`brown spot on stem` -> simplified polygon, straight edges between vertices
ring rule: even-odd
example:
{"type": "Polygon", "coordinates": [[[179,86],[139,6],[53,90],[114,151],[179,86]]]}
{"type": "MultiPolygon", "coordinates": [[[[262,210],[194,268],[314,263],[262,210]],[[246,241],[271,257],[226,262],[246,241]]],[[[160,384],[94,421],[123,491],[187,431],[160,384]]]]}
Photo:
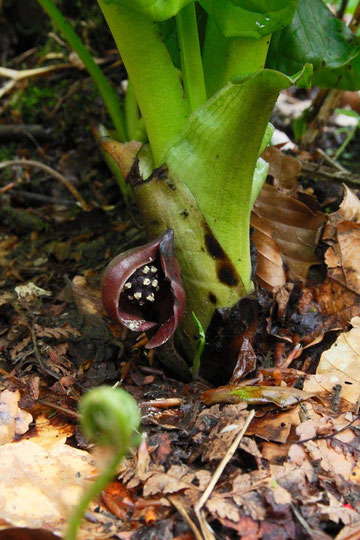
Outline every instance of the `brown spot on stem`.
{"type": "Polygon", "coordinates": [[[217,302],[217,299],[215,295],[211,292],[210,292],[208,296],[210,302],[214,304],[218,303],[217,302]]]}
{"type": "Polygon", "coordinates": [[[219,281],[230,287],[236,287],[241,281],[234,265],[216,238],[207,224],[204,224],[205,232],[204,238],[207,251],[216,261],[216,270],[219,281]]]}
{"type": "Polygon", "coordinates": [[[214,236],[210,231],[209,231],[205,233],[205,242],[208,253],[214,258],[217,259],[221,259],[223,260],[227,258],[226,254],[217,240],[214,236]]]}
{"type": "Polygon", "coordinates": [[[219,280],[223,283],[231,287],[235,287],[239,283],[239,279],[236,270],[230,261],[219,263],[217,267],[217,272],[219,280]]]}

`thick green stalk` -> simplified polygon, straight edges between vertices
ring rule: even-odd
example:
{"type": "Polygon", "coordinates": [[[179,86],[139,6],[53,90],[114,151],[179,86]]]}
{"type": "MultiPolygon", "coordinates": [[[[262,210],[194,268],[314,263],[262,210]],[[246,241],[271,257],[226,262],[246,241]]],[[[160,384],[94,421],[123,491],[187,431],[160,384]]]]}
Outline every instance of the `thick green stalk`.
{"type": "Polygon", "coordinates": [[[200,48],[196,17],[195,4],[191,3],[183,8],[176,16],[176,20],[178,39],[180,47],[181,60],[184,86],[186,96],[190,104],[191,110],[194,110],[206,102],[206,94],[204,76],[200,48]]]}
{"type": "Polygon", "coordinates": [[[242,38],[239,37],[228,39],[228,46],[226,52],[224,65],[222,73],[222,77],[221,86],[226,85],[232,77],[237,76],[242,77],[264,69],[267,53],[271,37],[270,35],[260,39],[242,38]]]}
{"type": "Polygon", "coordinates": [[[218,27],[213,17],[209,15],[207,21],[204,45],[203,46],[203,63],[206,88],[208,98],[212,97],[220,87],[220,82],[222,79],[222,74],[227,48],[227,41],[228,41],[218,27]]]}
{"type": "Polygon", "coordinates": [[[130,80],[129,80],[126,92],[125,99],[124,107],[125,113],[126,127],[128,136],[128,140],[134,140],[134,132],[136,131],[140,116],[139,113],[138,106],[135,93],[134,88],[130,80]]]}
{"type": "Polygon", "coordinates": [[[38,0],[39,3],[51,19],[55,26],[59,29],[63,36],[70,46],[77,54],[85,66],[89,74],[92,78],[105,104],[115,127],[118,139],[124,141],[127,139],[126,135],[124,115],[118,97],[100,68],[95,62],[91,55],[75,32],[56,7],[51,0],[38,0]]]}
{"type": "Polygon", "coordinates": [[[155,23],[135,10],[114,4],[108,4],[103,0],[98,1],[112,33],[134,88],[149,139],[156,166],[161,164],[165,153],[177,138],[183,126],[190,111],[189,105],[183,94],[183,90],[168,52],[155,23]]]}

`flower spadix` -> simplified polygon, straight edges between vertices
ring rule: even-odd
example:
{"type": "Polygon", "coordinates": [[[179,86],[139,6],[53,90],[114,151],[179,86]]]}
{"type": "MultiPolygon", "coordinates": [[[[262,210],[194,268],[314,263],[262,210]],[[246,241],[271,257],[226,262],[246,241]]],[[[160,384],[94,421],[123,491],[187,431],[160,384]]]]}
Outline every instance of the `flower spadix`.
{"type": "Polygon", "coordinates": [[[185,292],[183,287],[179,265],[175,255],[174,240],[174,233],[172,229],[168,229],[165,233],[154,240],[142,246],[131,249],[115,257],[105,269],[102,286],[102,296],[105,309],[110,317],[133,331],[145,331],[159,327],[147,344],[145,348],[153,348],[162,345],[173,335],[183,316],[185,308],[185,292]]]}

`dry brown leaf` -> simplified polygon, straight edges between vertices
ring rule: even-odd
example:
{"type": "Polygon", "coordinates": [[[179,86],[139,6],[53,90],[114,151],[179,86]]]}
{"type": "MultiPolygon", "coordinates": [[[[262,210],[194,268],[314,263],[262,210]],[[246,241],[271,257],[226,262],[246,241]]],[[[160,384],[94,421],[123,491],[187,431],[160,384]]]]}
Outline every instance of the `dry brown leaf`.
{"type": "Polygon", "coordinates": [[[304,336],[303,341],[309,343],[320,335],[322,336],[326,331],[333,330],[346,329],[351,319],[356,316],[360,316],[360,296],[343,286],[338,282],[328,278],[323,283],[315,287],[303,287],[298,301],[296,311],[301,314],[314,314],[314,319],[312,325],[313,332],[304,336]]]}
{"type": "Polygon", "coordinates": [[[83,490],[84,479],[91,477],[94,471],[91,457],[88,453],[61,443],[48,450],[33,442],[24,440],[18,443],[9,443],[0,447],[0,468],[2,472],[0,483],[0,518],[4,520],[9,524],[18,526],[39,527],[46,525],[60,531],[68,514],[69,510],[76,505],[83,490]]]}
{"type": "Polygon", "coordinates": [[[225,455],[229,447],[237,435],[241,430],[248,415],[248,411],[244,410],[243,405],[237,406],[237,404],[222,408],[222,413],[216,424],[211,430],[206,441],[202,442],[202,461],[209,461],[222,459],[225,455]]]}
{"type": "Polygon", "coordinates": [[[256,436],[269,441],[285,443],[287,440],[292,426],[298,426],[300,422],[299,415],[299,405],[285,411],[281,411],[277,410],[273,412],[269,412],[263,416],[255,417],[252,421],[247,431],[247,435],[256,435],[256,436]]]}
{"type": "Polygon", "coordinates": [[[346,507],[341,503],[335,499],[335,497],[331,496],[329,506],[327,506],[320,504],[317,505],[317,512],[325,519],[329,519],[336,523],[342,522],[344,525],[348,525],[358,521],[360,516],[358,512],[354,509],[346,507]]]}
{"type": "Polygon", "coordinates": [[[77,309],[80,314],[92,320],[97,321],[105,314],[100,295],[100,289],[91,288],[83,276],[74,276],[72,283],[72,292],[77,309]]]}
{"type": "Polygon", "coordinates": [[[67,324],[62,327],[54,328],[44,328],[38,325],[35,325],[35,330],[37,337],[46,337],[53,338],[58,340],[67,339],[70,337],[78,337],[81,335],[80,331],[68,324],[67,324]]]}
{"type": "Polygon", "coordinates": [[[246,514],[249,515],[252,519],[261,520],[265,519],[266,514],[266,510],[264,502],[258,493],[254,490],[247,493],[243,493],[242,495],[233,495],[233,500],[239,507],[243,509],[246,514]]]}
{"type": "Polygon", "coordinates": [[[194,471],[185,465],[173,465],[167,473],[155,472],[145,483],[143,493],[145,497],[160,493],[163,494],[169,494],[177,492],[181,490],[186,490],[186,496],[195,502],[198,496],[198,493],[204,490],[210,480],[211,476],[210,472],[203,470],[194,471]]]}
{"type": "Polygon", "coordinates": [[[239,511],[237,507],[231,500],[216,496],[212,496],[207,502],[206,505],[207,508],[213,516],[217,516],[217,517],[230,519],[231,521],[236,522],[240,519],[240,515],[239,511]]]}
{"type": "Polygon", "coordinates": [[[344,185],[344,198],[338,210],[329,215],[329,220],[325,227],[322,237],[324,241],[336,240],[336,233],[338,225],[343,221],[350,221],[354,223],[360,223],[360,201],[351,189],[344,185]]]}
{"type": "Polygon", "coordinates": [[[64,444],[67,438],[71,437],[75,431],[75,426],[64,422],[62,423],[52,423],[52,420],[43,415],[39,415],[36,419],[34,434],[29,440],[38,444],[43,448],[49,450],[60,444],[64,444]]]}
{"type": "Polygon", "coordinates": [[[281,187],[290,190],[294,189],[297,185],[297,180],[301,171],[301,165],[299,161],[293,157],[282,153],[279,149],[274,146],[268,146],[262,154],[262,158],[270,164],[268,174],[272,176],[274,180],[274,185],[277,187],[281,187]]]}
{"type": "Polygon", "coordinates": [[[325,261],[328,267],[328,276],[333,279],[339,282],[357,294],[360,294],[360,224],[348,221],[344,221],[338,224],[336,236],[338,242],[329,247],[325,254],[325,261]]]}
{"type": "Polygon", "coordinates": [[[271,227],[273,237],[278,245],[284,261],[289,269],[290,278],[305,280],[307,276],[309,267],[320,262],[315,250],[319,233],[325,221],[325,216],[319,212],[315,213],[307,206],[298,200],[279,192],[272,186],[265,184],[254,206],[254,212],[260,219],[271,227]]]}
{"type": "Polygon", "coordinates": [[[289,450],[289,461],[300,466],[304,466],[305,460],[313,462],[317,460],[324,472],[333,475],[341,475],[342,478],[355,484],[359,483],[357,455],[358,440],[357,431],[360,425],[360,420],[356,420],[352,413],[344,413],[336,417],[324,416],[315,412],[315,410],[309,408],[306,415],[311,417],[299,425],[296,429],[296,434],[302,442],[301,446],[297,444],[292,445],[289,450]]]}
{"type": "Polygon", "coordinates": [[[12,392],[8,390],[3,390],[0,395],[0,445],[11,442],[14,439],[15,435],[21,435],[26,433],[33,418],[31,414],[21,409],[18,405],[20,398],[20,391],[12,392]]]}
{"type": "Polygon", "coordinates": [[[252,235],[252,239],[257,250],[257,268],[256,272],[259,284],[266,289],[272,292],[276,292],[286,283],[286,276],[284,266],[279,247],[273,236],[272,227],[253,212],[251,214],[251,225],[254,229],[252,235]]]}
{"type": "Polygon", "coordinates": [[[335,540],[357,540],[360,536],[360,520],[357,520],[349,525],[345,526],[339,533],[335,538],[335,540]]]}
{"type": "Polygon", "coordinates": [[[0,531],[0,540],[59,540],[58,536],[44,529],[40,529],[22,528],[12,527],[14,528],[7,528],[0,531]]]}
{"type": "MultiPolygon", "coordinates": [[[[321,379],[321,385],[330,392],[336,384],[341,384],[342,387],[341,396],[351,403],[357,403],[360,396],[360,317],[355,317],[350,321],[353,327],[349,332],[345,332],[339,335],[336,341],[329,350],[323,352],[316,372],[315,379],[320,375],[328,375],[328,380],[321,379]]],[[[305,388],[310,388],[307,384],[305,388]]]]}
{"type": "Polygon", "coordinates": [[[27,431],[33,416],[17,407],[21,393],[4,390],[0,396],[0,436],[2,444],[0,448],[0,468],[2,472],[0,482],[0,520],[9,525],[28,527],[45,527],[60,532],[70,509],[76,505],[83,490],[84,479],[93,477],[94,469],[91,456],[87,453],[65,444],[67,438],[73,434],[74,427],[64,423],[57,425],[43,415],[37,418],[35,428],[21,442],[11,442],[15,435],[24,435],[27,431]]]}

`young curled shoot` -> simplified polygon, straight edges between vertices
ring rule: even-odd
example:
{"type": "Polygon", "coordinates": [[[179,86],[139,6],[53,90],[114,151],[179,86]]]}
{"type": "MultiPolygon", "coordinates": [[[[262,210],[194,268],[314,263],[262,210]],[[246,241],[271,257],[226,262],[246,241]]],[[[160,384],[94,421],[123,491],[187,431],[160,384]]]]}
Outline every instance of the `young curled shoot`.
{"type": "Polygon", "coordinates": [[[113,448],[113,455],[106,467],[100,474],[96,481],[86,490],[70,518],[64,540],[75,540],[84,514],[91,500],[98,496],[111,480],[116,472],[117,467],[122,459],[130,449],[139,443],[138,429],[140,425],[140,412],[136,401],[129,393],[122,389],[103,386],[90,391],[80,400],[79,409],[81,417],[80,423],[84,434],[90,442],[102,446],[109,446],[113,448]]]}

